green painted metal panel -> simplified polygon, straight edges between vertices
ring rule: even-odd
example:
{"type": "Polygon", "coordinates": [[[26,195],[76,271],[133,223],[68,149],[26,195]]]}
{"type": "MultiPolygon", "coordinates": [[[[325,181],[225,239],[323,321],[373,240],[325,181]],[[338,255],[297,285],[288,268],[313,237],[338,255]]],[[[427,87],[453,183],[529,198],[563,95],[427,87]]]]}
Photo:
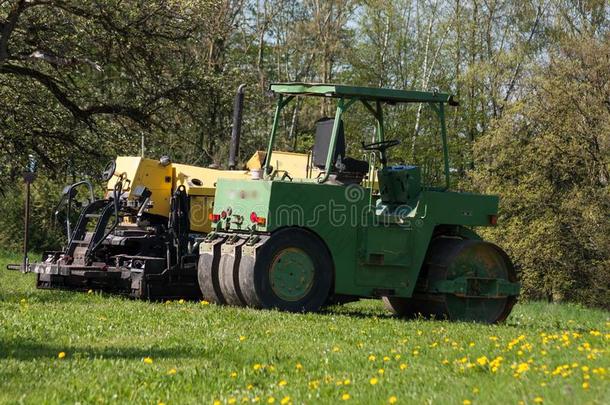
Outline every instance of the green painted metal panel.
{"type": "Polygon", "coordinates": [[[422,191],[414,202],[412,209],[393,214],[376,215],[369,203],[370,190],[362,187],[273,180],[232,180],[222,179],[218,181],[214,213],[230,210],[231,214],[229,221],[219,221],[218,230],[270,232],[288,226],[297,226],[309,229],[320,237],[329,249],[335,266],[335,293],[371,296],[379,289],[391,289],[394,295],[408,297],[412,294],[434,230],[437,225],[489,226],[489,216],[497,214],[498,198],[467,193],[422,191]],[[252,212],[266,220],[264,225],[254,224],[249,220],[252,212]],[[240,223],[235,217],[244,219],[240,223]]]}
{"type": "Polygon", "coordinates": [[[279,94],[294,95],[323,96],[327,97],[348,98],[358,98],[363,100],[389,102],[417,102],[440,103],[450,103],[455,105],[456,103],[450,94],[438,92],[412,91],[382,88],[375,88],[334,84],[289,83],[273,83],[270,87],[271,91],[279,94]]]}

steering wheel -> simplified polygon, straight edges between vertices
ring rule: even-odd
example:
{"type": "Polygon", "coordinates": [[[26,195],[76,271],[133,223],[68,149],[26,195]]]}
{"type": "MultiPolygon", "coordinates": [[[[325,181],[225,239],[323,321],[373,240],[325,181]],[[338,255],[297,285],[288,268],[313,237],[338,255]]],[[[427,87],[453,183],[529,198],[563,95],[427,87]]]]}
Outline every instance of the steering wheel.
{"type": "Polygon", "coordinates": [[[368,144],[364,144],[366,143],[362,142],[362,148],[365,150],[369,151],[376,150],[382,152],[383,152],[389,148],[392,147],[399,145],[401,142],[398,140],[385,140],[383,141],[375,142],[368,144]]]}
{"type": "Polygon", "coordinates": [[[113,160],[107,163],[101,176],[103,181],[107,181],[111,179],[115,172],[116,168],[116,162],[117,161],[113,160]]]}

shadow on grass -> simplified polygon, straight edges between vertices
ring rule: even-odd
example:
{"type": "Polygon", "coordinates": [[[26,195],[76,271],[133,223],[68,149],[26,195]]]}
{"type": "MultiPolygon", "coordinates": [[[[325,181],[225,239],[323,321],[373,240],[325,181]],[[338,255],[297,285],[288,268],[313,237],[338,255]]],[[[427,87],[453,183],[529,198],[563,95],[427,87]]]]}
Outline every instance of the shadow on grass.
{"type": "Polygon", "coordinates": [[[351,308],[343,306],[339,306],[335,305],[330,307],[323,308],[318,314],[329,316],[342,316],[360,319],[371,319],[375,317],[379,319],[402,319],[390,313],[379,311],[371,309],[355,308],[351,308]]]}
{"type": "Polygon", "coordinates": [[[28,303],[41,303],[45,304],[50,303],[61,303],[84,302],[83,298],[86,296],[86,292],[82,292],[61,290],[56,290],[52,291],[48,290],[38,290],[34,289],[26,292],[16,292],[12,291],[8,292],[0,292],[0,302],[15,303],[19,303],[22,299],[26,299],[28,303]]]}
{"type": "Polygon", "coordinates": [[[151,357],[155,359],[172,358],[184,358],[205,355],[206,352],[196,353],[186,348],[150,348],[150,349],[135,347],[98,347],[76,346],[64,346],[56,345],[35,341],[10,341],[0,340],[0,359],[31,360],[49,358],[57,358],[60,352],[65,352],[68,358],[109,359],[141,359],[145,357],[151,357]]]}

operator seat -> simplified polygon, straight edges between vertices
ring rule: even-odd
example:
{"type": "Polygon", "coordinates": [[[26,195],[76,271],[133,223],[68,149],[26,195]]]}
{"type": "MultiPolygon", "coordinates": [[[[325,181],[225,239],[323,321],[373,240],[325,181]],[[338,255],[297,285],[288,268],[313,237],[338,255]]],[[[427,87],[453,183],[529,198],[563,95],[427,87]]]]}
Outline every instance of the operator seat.
{"type": "MultiPolygon", "coordinates": [[[[346,184],[360,183],[369,170],[369,166],[368,162],[345,156],[345,141],[343,121],[340,120],[335,150],[331,166],[331,174],[334,174],[334,179],[338,182],[346,184]]],[[[325,169],[327,155],[330,144],[334,122],[333,118],[324,117],[315,122],[316,129],[312,161],[314,166],[320,169],[325,169]]]]}

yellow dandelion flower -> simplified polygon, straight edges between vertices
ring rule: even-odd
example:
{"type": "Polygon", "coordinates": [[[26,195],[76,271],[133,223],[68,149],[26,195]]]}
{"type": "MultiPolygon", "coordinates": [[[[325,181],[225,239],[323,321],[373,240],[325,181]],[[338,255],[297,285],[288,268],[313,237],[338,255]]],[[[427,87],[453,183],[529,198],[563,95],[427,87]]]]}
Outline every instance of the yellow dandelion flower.
{"type": "Polygon", "coordinates": [[[449,364],[449,360],[448,359],[444,359],[442,362],[443,365],[447,365],[449,364]]]}
{"type": "Polygon", "coordinates": [[[378,379],[376,377],[372,377],[369,381],[370,384],[372,385],[376,385],[378,383],[378,379]]]}
{"type": "Polygon", "coordinates": [[[180,304],[184,304],[185,302],[185,300],[183,299],[181,299],[177,302],[180,304]]]}
{"type": "Polygon", "coordinates": [[[384,362],[386,362],[390,361],[390,357],[388,356],[384,356],[383,359],[384,362]]]}
{"type": "Polygon", "coordinates": [[[343,393],[341,397],[342,400],[345,401],[349,400],[351,397],[352,396],[348,393],[343,393]]]}
{"type": "Polygon", "coordinates": [[[228,397],[227,403],[230,405],[232,405],[236,403],[237,402],[236,398],[232,397],[230,397],[229,399],[228,397]]]}
{"type": "Polygon", "coordinates": [[[246,340],[247,338],[246,336],[240,335],[239,337],[239,341],[242,342],[246,340]]]}
{"type": "Polygon", "coordinates": [[[352,382],[348,379],[345,379],[343,382],[344,385],[350,385],[351,383],[352,382]]]}
{"type": "Polygon", "coordinates": [[[535,401],[533,402],[539,404],[544,402],[542,397],[536,396],[538,397],[535,397],[533,401],[535,401]]]}
{"type": "Polygon", "coordinates": [[[399,367],[401,369],[399,370],[404,370],[408,367],[407,364],[403,363],[401,363],[399,367]]]}
{"type": "Polygon", "coordinates": [[[470,342],[469,345],[469,347],[474,347],[475,345],[475,343],[474,342],[470,342]]]}
{"type": "Polygon", "coordinates": [[[399,360],[401,357],[401,355],[399,354],[397,354],[394,356],[395,360],[399,360]]]}
{"type": "Polygon", "coordinates": [[[466,399],[465,398],[462,402],[463,405],[471,405],[472,402],[470,400],[466,399]]]}
{"type": "Polygon", "coordinates": [[[309,382],[308,385],[310,389],[318,389],[319,387],[320,382],[317,380],[313,380],[309,382]]]}
{"type": "Polygon", "coordinates": [[[420,353],[419,352],[418,350],[413,350],[412,354],[414,355],[412,356],[416,356],[420,353]]]}
{"type": "Polygon", "coordinates": [[[388,403],[391,404],[395,404],[397,401],[397,397],[395,396],[390,396],[388,399],[388,403]]]}
{"type": "Polygon", "coordinates": [[[203,305],[208,305],[211,303],[207,302],[209,301],[204,300],[200,301],[200,304],[203,305]]]}
{"type": "Polygon", "coordinates": [[[144,363],[147,364],[151,364],[153,363],[153,359],[150,357],[145,357],[143,360],[144,363]]]}
{"type": "Polygon", "coordinates": [[[248,384],[246,388],[248,389],[246,390],[252,390],[254,388],[253,384],[248,384]]]}
{"type": "Polygon", "coordinates": [[[156,404],[159,405],[165,405],[165,403],[161,401],[160,401],[156,404]]]}
{"type": "Polygon", "coordinates": [[[216,400],[213,401],[213,405],[221,405],[221,401],[216,399],[216,400]]]}
{"type": "Polygon", "coordinates": [[[516,372],[518,373],[522,373],[527,371],[531,368],[530,367],[528,363],[520,363],[517,367],[516,372]]]}
{"type": "Polygon", "coordinates": [[[477,387],[473,387],[473,391],[472,389],[473,394],[478,394],[479,392],[479,388],[477,387]]]}
{"type": "Polygon", "coordinates": [[[374,361],[376,360],[376,356],[375,356],[371,354],[371,355],[368,356],[368,360],[370,361],[374,361]]]}
{"type": "Polygon", "coordinates": [[[237,372],[231,372],[230,375],[231,378],[236,378],[237,376],[237,372]]]}
{"type": "Polygon", "coordinates": [[[62,359],[66,357],[66,353],[62,351],[63,352],[59,352],[58,354],[58,358],[61,359],[62,359]]]}
{"type": "Polygon", "coordinates": [[[582,388],[586,390],[589,389],[590,386],[589,383],[585,381],[585,382],[582,383],[582,388]]]}
{"type": "Polygon", "coordinates": [[[282,387],[287,385],[287,381],[285,380],[281,380],[278,382],[278,386],[282,387]]]}
{"type": "Polygon", "coordinates": [[[284,396],[286,397],[283,397],[281,401],[280,400],[281,405],[285,405],[289,403],[290,401],[290,397],[288,396],[284,396]]]}
{"type": "Polygon", "coordinates": [[[267,401],[268,404],[272,404],[275,403],[275,398],[271,396],[271,397],[268,398],[267,401]]]}
{"type": "Polygon", "coordinates": [[[251,400],[256,403],[260,402],[260,397],[258,396],[256,396],[251,400]]]}
{"type": "Polygon", "coordinates": [[[334,346],[332,349],[333,352],[339,352],[340,350],[341,349],[337,346],[334,346]]]}
{"type": "Polygon", "coordinates": [[[303,365],[300,363],[296,363],[295,367],[297,371],[298,370],[302,370],[303,369],[303,365]]]}
{"type": "Polygon", "coordinates": [[[480,356],[482,357],[478,357],[476,361],[480,366],[485,366],[488,362],[488,358],[485,356],[480,356]]]}
{"type": "Polygon", "coordinates": [[[93,290],[91,289],[90,289],[86,292],[89,294],[93,294],[93,290]]]}
{"type": "Polygon", "coordinates": [[[167,373],[168,375],[172,375],[176,374],[177,370],[174,368],[170,368],[172,369],[169,369],[167,373]]]}
{"type": "Polygon", "coordinates": [[[382,368],[381,368],[379,369],[378,370],[378,374],[383,375],[385,372],[386,371],[382,368]]]}
{"type": "Polygon", "coordinates": [[[256,371],[260,370],[262,367],[262,365],[258,363],[257,363],[253,365],[253,369],[256,371]]]}

